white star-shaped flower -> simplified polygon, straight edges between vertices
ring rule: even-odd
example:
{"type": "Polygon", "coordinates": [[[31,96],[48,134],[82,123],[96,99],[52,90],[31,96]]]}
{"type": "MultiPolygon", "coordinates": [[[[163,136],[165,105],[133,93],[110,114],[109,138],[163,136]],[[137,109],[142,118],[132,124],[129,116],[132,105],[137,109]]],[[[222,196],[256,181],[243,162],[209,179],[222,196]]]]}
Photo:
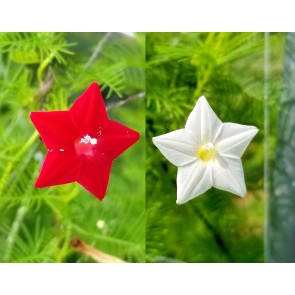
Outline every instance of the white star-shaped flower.
{"type": "Polygon", "coordinates": [[[181,129],[159,136],[153,138],[153,142],[160,151],[170,162],[178,167],[177,180],[177,204],[182,204],[202,194],[212,187],[212,186],[238,195],[242,197],[246,196],[246,189],[242,164],[241,157],[249,143],[258,131],[257,127],[231,123],[222,123],[211,108],[204,96],[202,96],[189,116],[184,129],[181,129]]]}

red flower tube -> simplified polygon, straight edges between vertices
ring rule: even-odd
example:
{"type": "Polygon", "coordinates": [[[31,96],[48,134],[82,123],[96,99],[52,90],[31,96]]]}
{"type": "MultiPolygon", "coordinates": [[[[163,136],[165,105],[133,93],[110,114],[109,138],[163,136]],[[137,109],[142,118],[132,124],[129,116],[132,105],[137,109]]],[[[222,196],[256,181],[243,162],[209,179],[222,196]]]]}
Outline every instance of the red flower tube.
{"type": "Polygon", "coordinates": [[[39,176],[34,186],[39,188],[70,183],[76,181],[101,201],[105,196],[109,180],[112,162],[117,157],[136,142],[139,138],[139,133],[115,121],[109,120],[102,96],[99,87],[97,83],[92,83],[86,91],[77,99],[69,110],[65,111],[49,111],[31,112],[30,117],[35,127],[39,133],[48,151],[39,176]]]}

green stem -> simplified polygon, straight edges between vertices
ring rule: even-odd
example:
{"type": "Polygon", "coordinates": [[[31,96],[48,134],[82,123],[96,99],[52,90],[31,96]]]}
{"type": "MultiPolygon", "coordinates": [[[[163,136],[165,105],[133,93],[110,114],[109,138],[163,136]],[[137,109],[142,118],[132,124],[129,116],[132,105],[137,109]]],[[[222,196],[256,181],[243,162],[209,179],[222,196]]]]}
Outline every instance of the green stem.
{"type": "Polygon", "coordinates": [[[4,263],[5,262],[9,262],[11,256],[12,250],[13,247],[15,243],[15,239],[19,231],[20,226],[23,219],[28,209],[27,204],[27,200],[25,199],[23,199],[20,206],[17,211],[15,218],[12,224],[11,229],[8,236],[6,240],[7,244],[5,252],[3,256],[4,263]]]}
{"type": "Polygon", "coordinates": [[[37,131],[35,130],[31,137],[29,139],[25,144],[17,153],[14,158],[14,159],[9,162],[8,163],[4,171],[0,180],[0,196],[2,195],[4,188],[8,178],[10,175],[12,170],[19,159],[34,143],[37,140],[38,136],[39,136],[37,131]]]}
{"type": "Polygon", "coordinates": [[[37,73],[37,77],[39,82],[41,83],[42,81],[43,73],[44,71],[53,59],[55,55],[54,55],[53,51],[40,65],[38,68],[37,73]]]}
{"type": "Polygon", "coordinates": [[[23,155],[35,142],[38,139],[39,135],[37,131],[35,130],[29,139],[25,144],[19,151],[19,152],[16,154],[15,159],[17,159],[23,155]]]}
{"type": "Polygon", "coordinates": [[[219,233],[209,221],[202,213],[197,207],[192,207],[193,210],[203,222],[204,224],[211,233],[216,244],[220,249],[226,258],[228,262],[232,262],[234,261],[232,256],[231,255],[230,251],[221,235],[219,233]]]}

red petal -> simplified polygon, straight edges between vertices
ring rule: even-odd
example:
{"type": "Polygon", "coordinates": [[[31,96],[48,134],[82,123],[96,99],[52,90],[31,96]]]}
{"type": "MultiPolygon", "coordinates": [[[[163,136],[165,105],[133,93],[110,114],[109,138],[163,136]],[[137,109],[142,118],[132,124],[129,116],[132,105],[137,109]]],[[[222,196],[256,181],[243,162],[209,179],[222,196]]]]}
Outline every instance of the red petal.
{"type": "Polygon", "coordinates": [[[115,121],[109,120],[109,124],[100,137],[98,137],[98,148],[104,152],[107,157],[111,160],[115,159],[117,157],[136,142],[140,138],[139,133],[115,121]]]}
{"type": "Polygon", "coordinates": [[[78,98],[69,111],[37,112],[31,112],[31,119],[36,128],[39,132],[47,148],[54,151],[48,153],[44,162],[39,176],[35,185],[37,187],[43,187],[69,183],[76,181],[98,198],[103,199],[107,189],[113,159],[117,157],[132,145],[139,139],[139,134],[135,131],[125,126],[114,121],[109,121],[104,103],[98,84],[92,83],[88,89],[78,98]],[[90,146],[85,144],[82,149],[76,139],[84,138],[87,134],[96,142],[90,142],[90,146]]]}
{"type": "Polygon", "coordinates": [[[109,159],[105,157],[105,155],[97,151],[90,157],[84,156],[83,161],[81,172],[77,180],[77,182],[81,184],[84,188],[90,192],[99,199],[102,200],[105,196],[109,180],[112,163],[109,159]]]}
{"type": "Polygon", "coordinates": [[[51,111],[49,112],[31,112],[30,116],[31,120],[35,126],[39,133],[43,141],[48,149],[65,149],[69,147],[73,147],[74,142],[77,137],[78,133],[75,128],[71,120],[70,111],[51,111]]]}
{"type": "Polygon", "coordinates": [[[100,89],[97,83],[92,83],[88,88],[74,103],[70,110],[73,121],[76,125],[80,133],[80,136],[85,136],[83,135],[89,134],[93,137],[100,130],[104,129],[108,122],[108,118],[103,99],[101,94],[100,89]]]}
{"type": "Polygon", "coordinates": [[[69,151],[61,152],[49,152],[46,156],[46,158],[44,162],[39,176],[34,186],[39,188],[44,187],[63,184],[70,183],[76,181],[81,170],[82,164],[81,158],[77,156],[74,150],[69,151]]]}

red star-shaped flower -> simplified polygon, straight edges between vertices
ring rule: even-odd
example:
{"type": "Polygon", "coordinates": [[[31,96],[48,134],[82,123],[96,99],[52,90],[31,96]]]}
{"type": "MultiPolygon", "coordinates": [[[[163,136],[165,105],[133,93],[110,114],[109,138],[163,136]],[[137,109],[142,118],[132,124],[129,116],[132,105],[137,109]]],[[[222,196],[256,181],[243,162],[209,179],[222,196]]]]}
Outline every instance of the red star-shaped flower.
{"type": "Polygon", "coordinates": [[[31,112],[30,116],[32,121],[39,133],[48,151],[39,176],[35,184],[37,188],[45,187],[69,183],[76,181],[95,196],[100,199],[104,198],[107,189],[112,163],[112,161],[132,145],[139,139],[139,133],[115,121],[109,120],[101,93],[97,83],[92,83],[86,91],[77,99],[69,110],[65,111],[51,111],[31,112]]]}

